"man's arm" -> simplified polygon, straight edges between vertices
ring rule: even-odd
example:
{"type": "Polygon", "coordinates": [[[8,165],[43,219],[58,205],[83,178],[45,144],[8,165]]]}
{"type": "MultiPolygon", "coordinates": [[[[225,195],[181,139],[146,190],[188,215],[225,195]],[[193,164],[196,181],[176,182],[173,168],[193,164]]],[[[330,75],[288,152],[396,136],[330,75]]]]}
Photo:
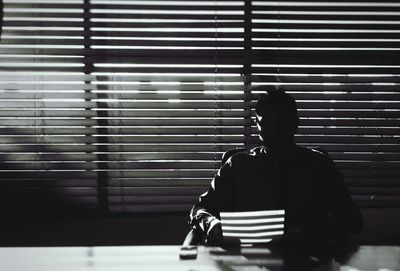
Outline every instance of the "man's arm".
{"type": "Polygon", "coordinates": [[[212,181],[208,191],[200,196],[198,203],[195,204],[190,212],[189,221],[190,226],[197,230],[201,230],[204,234],[211,242],[215,239],[222,237],[219,212],[223,210],[228,210],[232,207],[233,185],[233,176],[232,161],[230,158],[220,169],[212,181]]]}
{"type": "Polygon", "coordinates": [[[329,203],[331,211],[329,219],[330,219],[330,229],[333,234],[341,235],[356,234],[360,233],[363,226],[363,221],[362,216],[360,211],[355,204],[351,197],[348,189],[344,182],[343,176],[336,167],[331,159],[327,155],[327,172],[329,172],[328,180],[330,190],[329,193],[329,203]]]}
{"type": "Polygon", "coordinates": [[[311,203],[316,204],[315,209],[319,212],[305,215],[306,220],[299,224],[295,223],[290,227],[286,229],[284,241],[290,245],[294,244],[313,249],[318,248],[323,248],[327,245],[345,245],[350,234],[356,234],[360,232],[363,225],[362,215],[354,203],[344,182],[343,177],[327,153],[318,150],[310,161],[312,169],[315,173],[316,182],[310,188],[315,197],[318,201],[311,203]]]}

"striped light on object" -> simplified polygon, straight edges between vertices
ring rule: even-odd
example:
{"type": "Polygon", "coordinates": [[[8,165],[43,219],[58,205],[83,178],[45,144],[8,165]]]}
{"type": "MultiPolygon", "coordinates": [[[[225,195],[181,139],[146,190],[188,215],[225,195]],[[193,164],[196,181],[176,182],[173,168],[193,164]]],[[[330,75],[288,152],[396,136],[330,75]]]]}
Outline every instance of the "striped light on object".
{"type": "Polygon", "coordinates": [[[284,220],[285,210],[269,210],[267,211],[232,212],[221,212],[220,214],[224,241],[235,239],[239,239],[241,244],[255,244],[266,243],[279,240],[284,233],[284,220]]]}

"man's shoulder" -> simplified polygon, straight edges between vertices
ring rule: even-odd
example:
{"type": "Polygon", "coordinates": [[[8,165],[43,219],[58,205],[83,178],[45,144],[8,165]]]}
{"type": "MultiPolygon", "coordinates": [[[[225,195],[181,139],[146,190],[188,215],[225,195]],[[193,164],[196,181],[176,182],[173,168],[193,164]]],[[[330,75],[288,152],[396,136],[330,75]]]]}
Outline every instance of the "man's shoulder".
{"type": "Polygon", "coordinates": [[[309,161],[322,162],[322,163],[331,161],[329,155],[326,151],[319,147],[308,147],[298,146],[298,154],[299,158],[303,161],[309,161]]]}
{"type": "Polygon", "coordinates": [[[224,161],[228,161],[230,162],[245,159],[247,159],[255,156],[257,152],[256,148],[250,150],[242,148],[237,148],[239,149],[232,149],[225,152],[222,159],[224,161]]]}
{"type": "Polygon", "coordinates": [[[233,154],[229,159],[231,163],[239,163],[245,161],[251,161],[255,159],[257,159],[264,154],[265,154],[264,151],[265,151],[263,147],[257,147],[249,150],[247,149],[243,149],[233,154]]]}
{"type": "MultiPolygon", "coordinates": [[[[260,146],[249,150],[245,149],[236,150],[230,154],[228,158],[226,158],[227,162],[232,164],[233,163],[235,164],[245,162],[243,161],[250,162],[258,160],[264,160],[269,156],[264,146],[260,146]]],[[[311,147],[297,146],[296,153],[296,158],[301,161],[308,162],[314,161],[317,162],[327,162],[331,160],[327,152],[319,147],[311,147]]]]}
{"type": "Polygon", "coordinates": [[[327,152],[321,148],[319,147],[313,147],[297,146],[299,151],[305,155],[318,156],[328,155],[327,154],[327,152]]]}

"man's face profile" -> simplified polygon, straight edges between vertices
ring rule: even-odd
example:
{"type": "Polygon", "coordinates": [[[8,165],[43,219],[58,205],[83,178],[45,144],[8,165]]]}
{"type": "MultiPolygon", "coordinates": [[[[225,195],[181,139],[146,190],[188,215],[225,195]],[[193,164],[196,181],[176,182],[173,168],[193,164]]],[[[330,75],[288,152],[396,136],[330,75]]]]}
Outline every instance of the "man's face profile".
{"type": "Polygon", "coordinates": [[[283,150],[293,144],[293,138],[294,134],[293,127],[293,120],[291,120],[289,114],[283,109],[277,106],[272,106],[263,109],[256,117],[256,122],[259,133],[259,136],[264,146],[266,146],[269,151],[274,152],[278,152],[283,150]]]}

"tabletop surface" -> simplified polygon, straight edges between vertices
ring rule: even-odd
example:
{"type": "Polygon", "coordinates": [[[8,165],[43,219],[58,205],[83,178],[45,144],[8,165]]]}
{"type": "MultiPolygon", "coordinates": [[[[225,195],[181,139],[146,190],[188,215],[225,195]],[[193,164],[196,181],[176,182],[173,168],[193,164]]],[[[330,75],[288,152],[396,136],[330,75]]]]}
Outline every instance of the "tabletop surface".
{"type": "MultiPolygon", "coordinates": [[[[130,270],[169,270],[202,271],[225,270],[245,271],[270,270],[288,270],[286,261],[282,255],[267,247],[249,248],[243,248],[238,252],[216,247],[198,247],[198,254],[196,259],[188,260],[179,259],[180,246],[120,246],[118,247],[46,247],[14,248],[10,247],[0,248],[0,270],[12,271],[17,270],[35,270],[46,271],[67,270],[71,271],[80,270],[113,270],[117,271],[130,270]]],[[[351,271],[368,270],[381,271],[400,270],[400,247],[394,246],[360,246],[341,261],[332,258],[320,259],[312,259],[316,264],[306,270],[338,270],[351,271]]]]}

